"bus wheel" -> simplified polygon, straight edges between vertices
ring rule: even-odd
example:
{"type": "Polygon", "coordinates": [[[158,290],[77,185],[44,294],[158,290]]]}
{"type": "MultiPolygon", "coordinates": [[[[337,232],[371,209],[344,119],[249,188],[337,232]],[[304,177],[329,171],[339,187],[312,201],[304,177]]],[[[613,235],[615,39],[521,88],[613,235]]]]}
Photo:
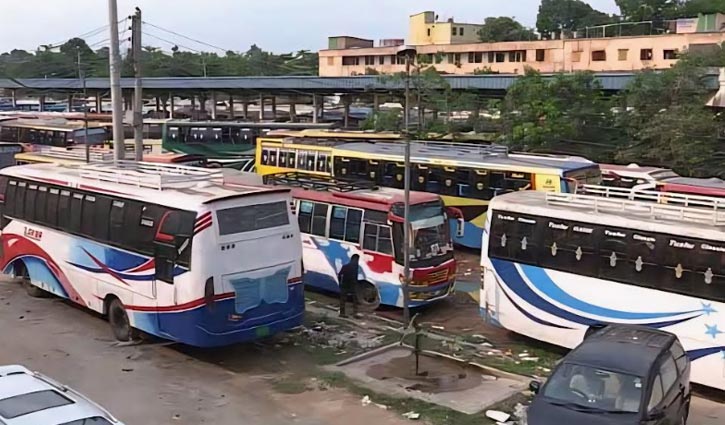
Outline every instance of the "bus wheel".
{"type": "Polygon", "coordinates": [[[17,267],[16,276],[20,278],[23,286],[27,294],[31,297],[38,298],[42,298],[47,297],[48,293],[40,288],[32,284],[28,271],[24,263],[20,263],[17,267]]]}
{"type": "Polygon", "coordinates": [[[120,300],[114,298],[109,303],[107,312],[108,314],[108,319],[115,337],[118,341],[131,341],[137,337],[137,331],[131,326],[126,312],[120,300]]]}
{"type": "Polygon", "coordinates": [[[357,297],[359,304],[361,310],[371,312],[377,309],[380,304],[380,296],[377,287],[371,283],[366,281],[360,281],[357,287],[357,297]]]}

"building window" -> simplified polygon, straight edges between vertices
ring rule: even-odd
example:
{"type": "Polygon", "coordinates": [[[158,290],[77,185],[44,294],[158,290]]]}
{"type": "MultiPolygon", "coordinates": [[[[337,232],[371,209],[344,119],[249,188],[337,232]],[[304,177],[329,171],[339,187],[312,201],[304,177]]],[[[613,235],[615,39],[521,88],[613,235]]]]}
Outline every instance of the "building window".
{"type": "Polygon", "coordinates": [[[357,56],[346,56],[344,57],[343,58],[343,66],[355,66],[359,65],[359,57],[357,56]]]}
{"type": "Polygon", "coordinates": [[[460,53],[456,53],[454,56],[455,62],[457,64],[461,64],[461,55],[460,53]]]}
{"type": "Polygon", "coordinates": [[[663,58],[666,60],[674,60],[678,59],[678,51],[676,50],[664,50],[663,53],[663,58]]]}
{"type": "Polygon", "coordinates": [[[457,34],[457,27],[452,27],[452,36],[456,36],[457,34]]]}
{"type": "Polygon", "coordinates": [[[506,56],[504,52],[496,52],[494,56],[495,62],[500,63],[505,62],[505,56],[506,56]]]}
{"type": "Polygon", "coordinates": [[[572,62],[580,62],[581,60],[581,52],[572,52],[572,56],[571,58],[572,62]]]}
{"type": "Polygon", "coordinates": [[[396,61],[396,63],[399,65],[405,65],[406,60],[404,55],[397,55],[396,57],[395,55],[396,61]]]}
{"type": "Polygon", "coordinates": [[[643,61],[648,61],[653,59],[653,50],[651,49],[641,49],[640,54],[640,59],[643,61]]]}
{"type": "Polygon", "coordinates": [[[537,62],[541,62],[545,61],[545,56],[546,50],[544,49],[537,49],[536,52],[536,60],[537,62]]]}
{"type": "Polygon", "coordinates": [[[436,65],[437,64],[439,64],[443,62],[443,58],[444,58],[443,54],[439,52],[440,53],[438,53],[434,55],[436,65]]]}
{"type": "Polygon", "coordinates": [[[626,61],[628,57],[628,49],[619,49],[618,52],[618,60],[621,61],[626,61]]]}
{"type": "Polygon", "coordinates": [[[464,27],[461,27],[459,30],[459,35],[462,36],[464,35],[464,27]]]}
{"type": "Polygon", "coordinates": [[[606,61],[606,51],[604,50],[598,50],[596,51],[592,51],[591,56],[592,54],[592,61],[606,61]]]}
{"type": "Polygon", "coordinates": [[[385,65],[385,57],[386,56],[382,55],[378,57],[379,63],[379,65],[385,65]]]}
{"type": "Polygon", "coordinates": [[[447,60],[449,64],[453,64],[455,63],[454,54],[450,53],[448,53],[447,56],[447,60]]]}
{"type": "Polygon", "coordinates": [[[521,50],[519,51],[513,51],[509,52],[509,62],[525,62],[526,60],[526,51],[521,50]]]}
{"type": "Polygon", "coordinates": [[[368,66],[375,65],[375,57],[373,56],[365,56],[365,65],[368,66]]]}

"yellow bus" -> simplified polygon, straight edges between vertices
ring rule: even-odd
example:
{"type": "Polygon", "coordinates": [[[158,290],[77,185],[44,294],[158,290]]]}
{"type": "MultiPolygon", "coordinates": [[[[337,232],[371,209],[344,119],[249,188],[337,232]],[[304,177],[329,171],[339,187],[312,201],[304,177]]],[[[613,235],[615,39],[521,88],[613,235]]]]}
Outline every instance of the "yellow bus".
{"type": "MultiPolygon", "coordinates": [[[[446,206],[460,208],[465,220],[464,235],[456,234],[455,242],[466,247],[480,248],[489,200],[498,195],[519,190],[536,190],[558,192],[575,192],[578,185],[600,183],[601,173],[597,164],[580,157],[509,153],[504,146],[438,142],[415,141],[411,143],[411,190],[440,194],[446,206]]],[[[338,179],[371,181],[383,187],[403,188],[404,183],[404,144],[390,141],[339,141],[323,139],[289,138],[277,139],[261,138],[257,145],[256,170],[262,176],[294,171],[312,174],[333,176],[338,179]]]]}
{"type": "MultiPolygon", "coordinates": [[[[54,163],[62,165],[80,165],[86,163],[87,158],[91,162],[104,162],[113,161],[114,158],[113,151],[105,148],[90,148],[86,159],[85,147],[63,148],[51,147],[31,152],[23,152],[15,154],[15,164],[19,165],[43,163],[54,163]]],[[[143,162],[161,163],[203,167],[207,165],[205,157],[200,155],[169,153],[159,153],[145,152],[143,158],[143,162]]]]}

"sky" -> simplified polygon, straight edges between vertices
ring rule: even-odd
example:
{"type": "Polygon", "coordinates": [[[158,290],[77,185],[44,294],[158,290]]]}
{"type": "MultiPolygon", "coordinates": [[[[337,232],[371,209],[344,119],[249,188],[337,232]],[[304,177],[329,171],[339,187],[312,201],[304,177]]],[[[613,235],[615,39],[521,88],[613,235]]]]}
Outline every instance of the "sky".
{"type": "MultiPolygon", "coordinates": [[[[387,38],[406,38],[409,15],[428,10],[434,10],[442,21],[450,17],[460,22],[479,23],[489,16],[511,16],[528,26],[534,26],[540,0],[356,0],[118,0],[118,12],[120,19],[130,15],[136,6],[142,8],[144,21],[226,50],[246,51],[253,43],[264,49],[279,53],[305,49],[315,51],[326,47],[328,35],[349,35],[377,40],[387,38]]],[[[107,0],[0,0],[0,53],[17,48],[34,51],[40,45],[55,44],[91,31],[108,23],[107,0]]],[[[143,45],[153,45],[169,51],[175,43],[191,49],[215,51],[210,48],[147,25],[144,30],[148,35],[143,40],[143,45]]],[[[614,0],[588,0],[593,7],[607,13],[618,12],[614,0]]],[[[87,38],[94,49],[103,46],[109,37],[107,30],[87,38]]]]}

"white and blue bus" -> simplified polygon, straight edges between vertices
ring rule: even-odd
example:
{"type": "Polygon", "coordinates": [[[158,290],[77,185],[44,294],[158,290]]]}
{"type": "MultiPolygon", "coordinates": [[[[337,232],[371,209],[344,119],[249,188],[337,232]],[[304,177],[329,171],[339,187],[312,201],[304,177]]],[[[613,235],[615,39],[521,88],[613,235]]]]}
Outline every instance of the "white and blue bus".
{"type": "Polygon", "coordinates": [[[82,166],[39,164],[10,167],[0,171],[0,192],[1,234],[0,269],[7,274],[22,277],[29,294],[36,297],[51,293],[107,316],[117,339],[128,340],[138,331],[195,346],[219,346],[254,339],[300,325],[303,317],[302,256],[299,228],[290,206],[292,200],[289,189],[267,187],[260,184],[224,184],[224,171],[174,165],[119,161],[82,166]]]}
{"type": "Polygon", "coordinates": [[[627,198],[609,198],[600,196],[524,191],[493,198],[483,241],[481,311],[485,318],[505,328],[538,340],[570,348],[579,344],[588,331],[609,323],[622,323],[646,325],[673,332],[678,335],[692,361],[692,382],[725,390],[725,204],[713,198],[708,206],[702,197],[694,201],[681,196],[662,204],[634,192],[627,198]]]}

